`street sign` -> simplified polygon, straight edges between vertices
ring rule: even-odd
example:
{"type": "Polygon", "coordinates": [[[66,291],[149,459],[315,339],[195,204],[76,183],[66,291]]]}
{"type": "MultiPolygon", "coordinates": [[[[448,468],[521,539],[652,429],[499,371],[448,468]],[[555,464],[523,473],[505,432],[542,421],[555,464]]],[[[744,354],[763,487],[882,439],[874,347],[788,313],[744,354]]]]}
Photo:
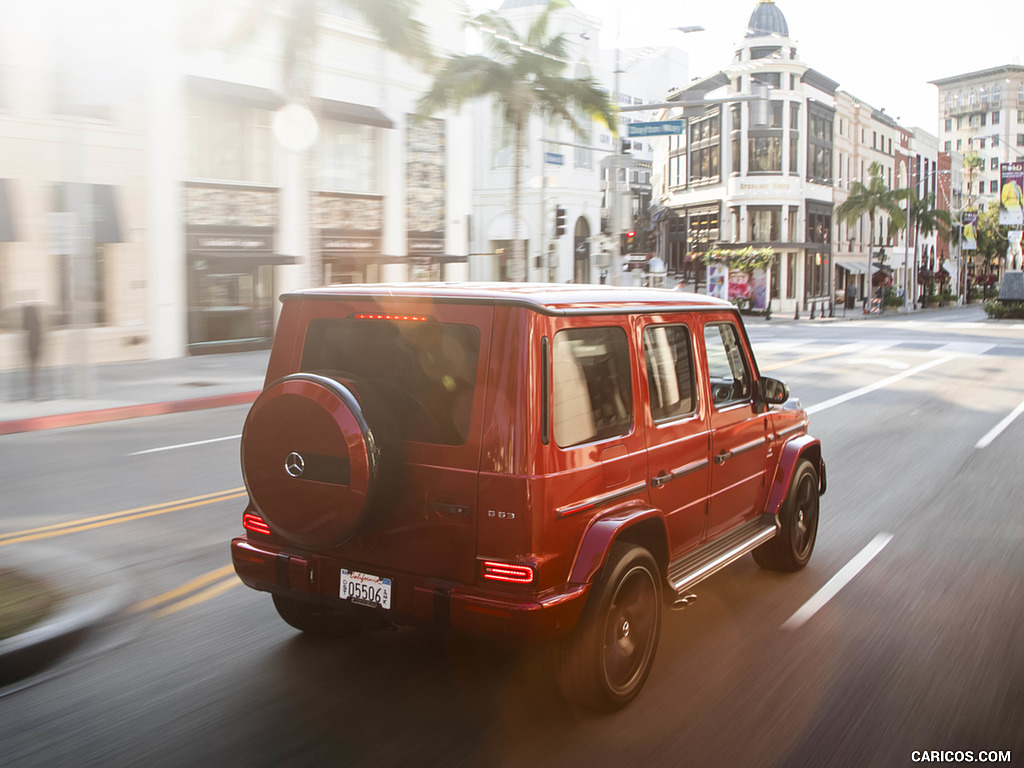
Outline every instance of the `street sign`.
{"type": "Polygon", "coordinates": [[[555,152],[549,152],[551,151],[545,153],[545,162],[548,164],[560,166],[564,164],[564,154],[555,152]]]}
{"type": "Polygon", "coordinates": [[[645,136],[668,135],[679,135],[684,132],[685,124],[685,120],[668,120],[666,121],[642,122],[628,124],[628,136],[632,137],[645,136]]]}

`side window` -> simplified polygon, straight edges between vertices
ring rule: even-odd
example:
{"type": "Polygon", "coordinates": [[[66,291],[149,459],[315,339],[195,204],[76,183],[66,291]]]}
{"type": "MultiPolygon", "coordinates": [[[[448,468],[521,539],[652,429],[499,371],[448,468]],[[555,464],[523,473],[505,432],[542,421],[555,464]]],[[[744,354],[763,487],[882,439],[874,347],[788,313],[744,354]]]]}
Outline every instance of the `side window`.
{"type": "Polygon", "coordinates": [[[642,333],[652,419],[658,423],[694,413],[696,406],[692,347],[688,328],[683,325],[649,326],[642,333]]]}
{"type": "Polygon", "coordinates": [[[716,407],[750,400],[752,377],[741,347],[738,333],[734,325],[727,323],[706,325],[704,332],[713,402],[716,407]]]}
{"type": "Polygon", "coordinates": [[[623,329],[612,327],[562,330],[554,335],[552,359],[553,366],[552,391],[553,433],[557,445],[564,448],[588,442],[627,434],[632,428],[632,397],[628,340],[623,329]]]}

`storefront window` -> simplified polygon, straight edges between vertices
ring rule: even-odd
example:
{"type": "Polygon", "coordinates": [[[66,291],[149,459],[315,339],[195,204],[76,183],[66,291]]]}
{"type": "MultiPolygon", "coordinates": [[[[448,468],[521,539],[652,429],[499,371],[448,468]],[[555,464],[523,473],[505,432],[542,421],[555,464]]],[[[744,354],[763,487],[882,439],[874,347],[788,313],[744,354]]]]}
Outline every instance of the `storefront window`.
{"type": "Polygon", "coordinates": [[[190,344],[195,352],[204,346],[219,347],[225,343],[268,346],[273,335],[272,284],[272,266],[235,263],[215,258],[192,260],[192,272],[189,329],[190,344]]]}

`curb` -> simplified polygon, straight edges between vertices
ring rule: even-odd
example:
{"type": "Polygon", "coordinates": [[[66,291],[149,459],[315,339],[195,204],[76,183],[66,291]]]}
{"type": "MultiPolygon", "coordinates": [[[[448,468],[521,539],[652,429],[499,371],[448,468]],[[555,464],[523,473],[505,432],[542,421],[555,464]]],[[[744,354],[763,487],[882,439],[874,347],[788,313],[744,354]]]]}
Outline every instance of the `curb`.
{"type": "Polygon", "coordinates": [[[0,686],[6,686],[34,675],[70,651],[88,635],[90,630],[108,620],[126,608],[130,601],[131,593],[127,585],[116,582],[93,562],[69,550],[42,549],[33,547],[12,558],[17,568],[49,584],[60,583],[76,583],[78,591],[64,599],[56,612],[25,632],[0,641],[0,686]],[[60,564],[59,570],[74,572],[74,580],[54,578],[52,565],[56,563],[60,564]]]}
{"type": "Polygon", "coordinates": [[[46,415],[0,422],[0,435],[85,425],[150,416],[184,412],[253,403],[260,391],[238,393],[166,402],[132,405],[88,411],[46,415]]]}

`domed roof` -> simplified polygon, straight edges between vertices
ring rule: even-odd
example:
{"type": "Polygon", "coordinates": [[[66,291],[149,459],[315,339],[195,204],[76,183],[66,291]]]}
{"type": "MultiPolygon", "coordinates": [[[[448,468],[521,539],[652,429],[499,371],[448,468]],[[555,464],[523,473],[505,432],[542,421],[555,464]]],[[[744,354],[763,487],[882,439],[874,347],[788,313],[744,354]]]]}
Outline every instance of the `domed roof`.
{"type": "Polygon", "coordinates": [[[789,36],[788,24],[782,12],[772,0],[761,0],[750,16],[748,26],[747,37],[758,37],[774,35],[789,36]]]}

